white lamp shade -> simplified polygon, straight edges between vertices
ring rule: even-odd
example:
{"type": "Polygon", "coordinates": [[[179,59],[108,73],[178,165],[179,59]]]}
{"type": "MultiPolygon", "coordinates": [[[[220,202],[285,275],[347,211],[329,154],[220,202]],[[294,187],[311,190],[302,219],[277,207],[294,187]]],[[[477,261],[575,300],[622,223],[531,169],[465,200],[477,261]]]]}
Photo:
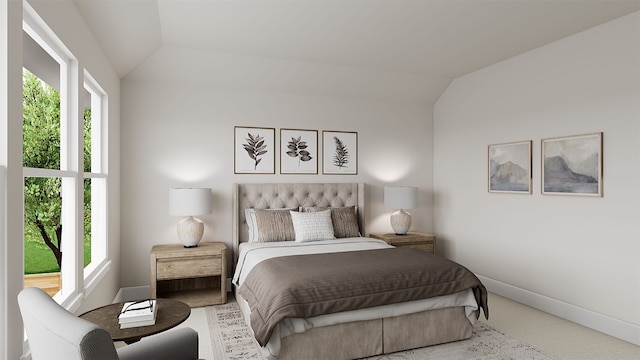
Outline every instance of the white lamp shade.
{"type": "Polygon", "coordinates": [[[212,212],[211,189],[209,188],[171,188],[169,192],[169,213],[173,216],[190,216],[210,214],[212,212]]]}
{"type": "Polygon", "coordinates": [[[397,209],[413,209],[418,207],[418,191],[416,187],[406,187],[401,186],[397,187],[384,187],[384,206],[388,208],[397,209]]]}

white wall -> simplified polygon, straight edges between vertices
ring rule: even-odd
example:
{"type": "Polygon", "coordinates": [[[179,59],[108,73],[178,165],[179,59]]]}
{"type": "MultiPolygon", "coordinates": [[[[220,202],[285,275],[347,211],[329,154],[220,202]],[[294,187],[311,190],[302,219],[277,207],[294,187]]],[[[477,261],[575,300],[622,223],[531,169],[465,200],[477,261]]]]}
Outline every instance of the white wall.
{"type": "Polygon", "coordinates": [[[521,300],[557,309],[559,314],[601,329],[612,325],[608,332],[640,344],[640,192],[638,188],[640,167],[640,13],[635,13],[453,80],[434,108],[434,146],[435,230],[446,254],[487,279],[495,288],[521,295],[521,300]],[[595,132],[604,132],[604,198],[541,195],[540,140],[545,138],[595,132]],[[533,195],[491,194],[487,192],[487,145],[493,144],[533,139],[533,195]]]}
{"type": "Polygon", "coordinates": [[[366,219],[369,231],[392,231],[387,218],[392,210],[382,206],[382,188],[387,183],[419,186],[420,208],[413,210],[415,230],[432,231],[432,112],[430,86],[416,86],[412,92],[390,91],[387,85],[394,84],[399,89],[416,85],[415,77],[269,59],[238,57],[179,49],[164,48],[123,80],[122,167],[122,286],[149,285],[149,251],[154,244],[177,243],[176,224],[179,218],[168,216],[168,188],[176,186],[210,186],[214,194],[213,214],[200,217],[205,223],[204,241],[221,241],[232,247],[232,184],[246,182],[365,182],[368,186],[366,219]],[[233,135],[235,126],[276,127],[276,144],[279,144],[279,128],[318,130],[320,140],[322,130],[356,131],[358,135],[358,175],[322,175],[321,163],[318,175],[279,175],[279,154],[274,175],[234,175],[233,135]]]}

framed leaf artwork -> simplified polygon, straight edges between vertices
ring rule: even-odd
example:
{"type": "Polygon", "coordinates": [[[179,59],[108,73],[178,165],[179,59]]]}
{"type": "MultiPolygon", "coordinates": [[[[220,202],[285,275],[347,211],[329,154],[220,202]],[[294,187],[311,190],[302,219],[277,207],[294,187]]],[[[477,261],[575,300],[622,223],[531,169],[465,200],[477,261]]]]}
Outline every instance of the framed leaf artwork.
{"type": "Polygon", "coordinates": [[[234,126],[234,174],[275,174],[275,128],[244,127],[240,126],[234,126]]]}
{"type": "Polygon", "coordinates": [[[353,175],[357,174],[358,147],[357,146],[357,132],[329,131],[323,131],[323,174],[348,175],[353,175]]]}
{"type": "Polygon", "coordinates": [[[318,130],[288,129],[280,129],[280,174],[318,174],[318,130]]]}
{"type": "Polygon", "coordinates": [[[526,141],[489,145],[488,148],[488,188],[489,192],[502,193],[509,193],[532,194],[532,140],[526,141]]]}
{"type": "Polygon", "coordinates": [[[552,138],[541,140],[542,162],[542,194],[565,195],[575,195],[601,197],[603,189],[603,172],[602,141],[603,133],[590,134],[552,138]]]}

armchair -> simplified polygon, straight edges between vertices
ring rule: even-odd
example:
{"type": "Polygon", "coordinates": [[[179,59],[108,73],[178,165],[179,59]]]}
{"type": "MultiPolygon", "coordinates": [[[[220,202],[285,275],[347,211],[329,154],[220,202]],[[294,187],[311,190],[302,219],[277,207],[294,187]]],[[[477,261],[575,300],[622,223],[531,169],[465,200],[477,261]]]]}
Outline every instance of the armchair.
{"type": "Polygon", "coordinates": [[[108,332],[100,326],[80,318],[67,311],[42,290],[38,288],[25,288],[18,294],[18,301],[29,343],[32,360],[50,359],[71,360],[164,360],[198,360],[198,333],[192,329],[184,328],[170,330],[163,333],[147,337],[138,342],[116,349],[108,332]]]}

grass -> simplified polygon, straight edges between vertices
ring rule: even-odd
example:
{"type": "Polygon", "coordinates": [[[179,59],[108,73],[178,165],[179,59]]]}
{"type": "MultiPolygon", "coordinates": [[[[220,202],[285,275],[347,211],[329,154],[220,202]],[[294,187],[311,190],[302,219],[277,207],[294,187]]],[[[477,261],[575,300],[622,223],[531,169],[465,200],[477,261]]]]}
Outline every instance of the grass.
{"type": "MultiPolygon", "coordinates": [[[[25,240],[24,257],[24,274],[35,274],[55,272],[59,272],[60,270],[53,252],[41,240],[25,240]]],[[[85,241],[84,248],[84,267],[90,262],[91,250],[90,242],[85,241]]]]}

